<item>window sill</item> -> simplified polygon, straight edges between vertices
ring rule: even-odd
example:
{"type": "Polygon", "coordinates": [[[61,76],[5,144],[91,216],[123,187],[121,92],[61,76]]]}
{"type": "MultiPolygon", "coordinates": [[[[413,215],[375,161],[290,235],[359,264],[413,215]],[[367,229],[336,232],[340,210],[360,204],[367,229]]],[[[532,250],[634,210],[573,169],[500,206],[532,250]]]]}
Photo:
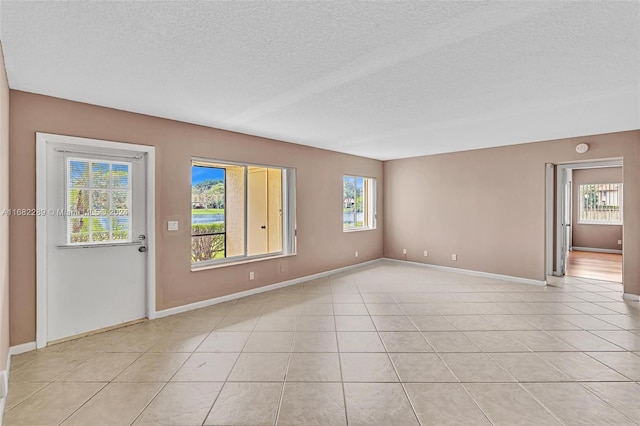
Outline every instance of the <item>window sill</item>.
{"type": "Polygon", "coordinates": [[[367,231],[372,231],[378,229],[376,228],[357,228],[355,229],[343,229],[343,232],[346,233],[360,232],[367,231]]]}
{"type": "Polygon", "coordinates": [[[215,263],[209,263],[201,265],[191,265],[191,272],[196,272],[205,270],[222,268],[232,266],[236,266],[244,264],[252,263],[269,260],[279,259],[296,256],[296,252],[291,254],[282,254],[270,256],[264,256],[252,258],[247,258],[234,261],[215,263]]]}
{"type": "Polygon", "coordinates": [[[613,226],[621,226],[624,224],[622,223],[587,223],[579,222],[576,224],[581,225],[596,225],[613,226]]]}

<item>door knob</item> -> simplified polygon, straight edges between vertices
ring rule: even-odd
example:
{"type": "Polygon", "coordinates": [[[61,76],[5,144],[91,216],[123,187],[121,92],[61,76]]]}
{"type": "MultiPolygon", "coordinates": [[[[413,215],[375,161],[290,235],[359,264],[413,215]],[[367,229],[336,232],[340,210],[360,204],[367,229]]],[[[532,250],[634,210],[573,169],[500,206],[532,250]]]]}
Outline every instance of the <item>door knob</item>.
{"type": "Polygon", "coordinates": [[[262,224],[261,229],[266,229],[266,227],[267,226],[263,225],[262,224]]]}
{"type": "Polygon", "coordinates": [[[142,246],[138,248],[138,251],[144,253],[142,252],[146,252],[147,251],[147,247],[143,246],[142,246]]]}

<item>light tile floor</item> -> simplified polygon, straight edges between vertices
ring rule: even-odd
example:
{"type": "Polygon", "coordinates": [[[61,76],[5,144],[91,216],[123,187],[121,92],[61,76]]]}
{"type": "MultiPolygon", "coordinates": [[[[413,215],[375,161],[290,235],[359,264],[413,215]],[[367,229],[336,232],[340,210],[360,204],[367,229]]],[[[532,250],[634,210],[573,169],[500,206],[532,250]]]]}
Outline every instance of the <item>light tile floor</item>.
{"type": "Polygon", "coordinates": [[[369,267],[249,297],[52,346],[12,357],[9,393],[4,420],[5,425],[75,424],[268,425],[442,425],[640,424],[640,304],[621,300],[621,284],[575,279],[558,280],[547,288],[457,274],[391,262],[383,262],[369,267]]]}

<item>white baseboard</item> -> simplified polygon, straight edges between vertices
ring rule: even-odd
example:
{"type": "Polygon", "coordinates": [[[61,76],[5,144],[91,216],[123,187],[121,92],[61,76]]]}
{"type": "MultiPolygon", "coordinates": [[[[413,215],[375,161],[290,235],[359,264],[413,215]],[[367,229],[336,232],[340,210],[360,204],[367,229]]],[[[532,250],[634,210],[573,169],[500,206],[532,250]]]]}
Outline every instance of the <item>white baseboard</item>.
{"type": "Polygon", "coordinates": [[[631,294],[627,293],[623,293],[623,299],[631,301],[636,301],[636,302],[640,301],[640,295],[631,294]]]}
{"type": "Polygon", "coordinates": [[[10,347],[9,350],[9,354],[11,355],[15,355],[38,349],[37,348],[35,340],[34,342],[30,342],[10,347]]]}
{"type": "Polygon", "coordinates": [[[532,285],[544,286],[547,284],[545,280],[537,280],[525,278],[478,271],[463,269],[459,268],[436,265],[403,260],[388,258],[383,259],[394,262],[407,263],[433,269],[468,275],[490,278],[532,285]]]}
{"type": "Polygon", "coordinates": [[[224,302],[273,290],[289,286],[298,284],[315,279],[320,278],[370,265],[381,261],[381,258],[331,270],[298,278],[269,285],[228,295],[167,309],[156,311],[156,318],[161,318],[172,315],[185,312],[210,306],[224,302]]]}
{"type": "Polygon", "coordinates": [[[605,253],[622,254],[623,252],[622,250],[610,249],[596,248],[582,247],[578,247],[574,246],[570,249],[573,251],[577,251],[596,252],[605,253]]]}

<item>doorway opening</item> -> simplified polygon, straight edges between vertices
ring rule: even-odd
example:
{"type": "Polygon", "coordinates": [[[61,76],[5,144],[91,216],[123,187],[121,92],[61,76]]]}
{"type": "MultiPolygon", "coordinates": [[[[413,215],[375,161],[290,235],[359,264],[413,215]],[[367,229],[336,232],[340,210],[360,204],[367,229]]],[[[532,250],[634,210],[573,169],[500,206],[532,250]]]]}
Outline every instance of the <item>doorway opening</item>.
{"type": "Polygon", "coordinates": [[[562,164],[547,164],[546,177],[547,223],[547,243],[546,270],[547,276],[566,277],[622,283],[623,251],[623,168],[621,159],[562,164]]]}

